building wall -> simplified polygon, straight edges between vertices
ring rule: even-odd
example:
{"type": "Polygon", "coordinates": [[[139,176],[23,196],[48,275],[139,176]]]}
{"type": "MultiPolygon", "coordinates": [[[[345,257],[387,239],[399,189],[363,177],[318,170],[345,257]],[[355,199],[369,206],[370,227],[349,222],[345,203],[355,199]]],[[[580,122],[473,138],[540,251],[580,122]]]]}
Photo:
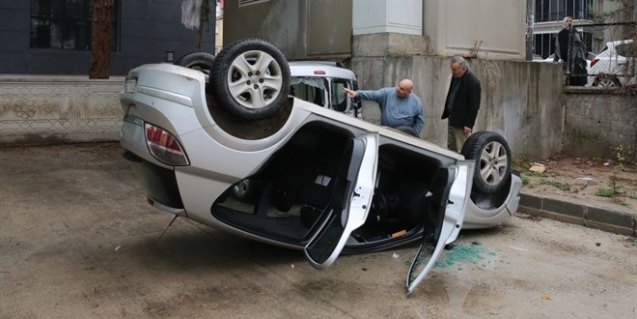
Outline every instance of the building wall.
{"type": "Polygon", "coordinates": [[[513,59],[524,60],[526,47],[525,41],[526,29],[526,1],[514,0],[483,1],[447,0],[424,0],[425,4],[424,11],[424,33],[430,47],[430,53],[441,55],[447,55],[475,53],[480,57],[504,59],[513,59]]]}
{"type": "Polygon", "coordinates": [[[272,43],[282,51],[288,59],[294,60],[315,58],[351,56],[352,0],[324,0],[320,1],[304,0],[273,0],[266,2],[240,8],[237,2],[226,2],[224,9],[224,45],[245,38],[258,38],[272,43]]]}
{"type": "Polygon", "coordinates": [[[482,57],[513,59],[523,59],[525,55],[526,6],[524,1],[514,0],[483,1],[445,0],[420,0],[423,4],[414,5],[414,0],[391,1],[387,0],[373,2],[362,0],[355,6],[351,0],[271,0],[264,3],[240,8],[237,3],[227,3],[224,12],[226,26],[224,44],[247,37],[256,37],[272,42],[290,59],[303,59],[333,56],[339,58],[369,54],[364,51],[357,51],[356,42],[380,41],[375,44],[380,45],[383,52],[413,52],[417,54],[438,54],[445,55],[475,53],[482,57]],[[410,12],[409,19],[400,24],[404,12],[398,15],[399,10],[413,6],[417,12],[410,12]],[[383,35],[395,34],[412,36],[406,40],[383,35]],[[365,8],[364,12],[352,12],[361,6],[365,8]],[[353,18],[357,21],[357,28],[353,31],[353,18]]]}
{"type": "MultiPolygon", "coordinates": [[[[173,51],[175,59],[185,54],[196,50],[196,31],[188,29],[181,24],[181,0],[160,0],[156,1],[138,0],[121,0],[119,16],[119,46],[117,51],[111,53],[111,75],[124,75],[132,68],[141,64],[155,62],[163,62],[167,51],[173,51]]],[[[90,51],[43,49],[30,49],[30,0],[0,0],[0,50],[0,74],[56,74],[85,75],[89,73],[91,57],[90,51]]],[[[202,37],[201,50],[212,52],[214,48],[214,7],[210,19],[211,25],[202,37]]]]}

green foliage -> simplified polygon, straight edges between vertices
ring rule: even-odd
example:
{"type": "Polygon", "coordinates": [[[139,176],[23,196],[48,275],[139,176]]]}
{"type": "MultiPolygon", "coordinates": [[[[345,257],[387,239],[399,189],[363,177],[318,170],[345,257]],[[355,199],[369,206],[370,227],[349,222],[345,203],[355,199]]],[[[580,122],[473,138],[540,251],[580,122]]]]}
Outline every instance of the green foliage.
{"type": "Polygon", "coordinates": [[[527,185],[530,183],[530,179],[528,177],[524,176],[522,176],[522,184],[526,186],[527,185]]]}
{"type": "Polygon", "coordinates": [[[607,188],[601,188],[596,191],[595,195],[600,197],[604,197],[611,198],[619,195],[620,193],[613,189],[607,188]]]}
{"type": "Polygon", "coordinates": [[[542,185],[549,185],[557,188],[563,191],[570,191],[570,185],[556,181],[552,180],[543,180],[539,183],[542,185]]]}
{"type": "Polygon", "coordinates": [[[545,178],[552,177],[549,174],[537,172],[531,171],[527,171],[521,174],[524,174],[522,175],[537,177],[545,178]]]}
{"type": "Polygon", "coordinates": [[[620,188],[618,184],[617,183],[617,178],[614,174],[613,176],[611,176],[608,184],[610,188],[600,188],[595,194],[596,196],[612,198],[621,195],[620,188]]]}

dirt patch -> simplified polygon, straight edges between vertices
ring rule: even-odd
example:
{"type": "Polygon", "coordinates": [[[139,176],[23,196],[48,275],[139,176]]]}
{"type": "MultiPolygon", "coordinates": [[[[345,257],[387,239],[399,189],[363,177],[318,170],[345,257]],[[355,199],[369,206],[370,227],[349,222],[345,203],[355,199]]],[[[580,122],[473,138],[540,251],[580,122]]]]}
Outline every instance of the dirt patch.
{"type": "Polygon", "coordinates": [[[576,158],[560,155],[543,161],[528,163],[517,163],[513,166],[520,172],[523,180],[523,192],[535,195],[556,196],[563,196],[578,201],[585,201],[595,206],[624,211],[633,212],[637,210],[637,165],[628,163],[619,163],[613,160],[592,158],[576,158]],[[534,164],[542,164],[546,170],[542,172],[536,172],[529,170],[534,164]]]}

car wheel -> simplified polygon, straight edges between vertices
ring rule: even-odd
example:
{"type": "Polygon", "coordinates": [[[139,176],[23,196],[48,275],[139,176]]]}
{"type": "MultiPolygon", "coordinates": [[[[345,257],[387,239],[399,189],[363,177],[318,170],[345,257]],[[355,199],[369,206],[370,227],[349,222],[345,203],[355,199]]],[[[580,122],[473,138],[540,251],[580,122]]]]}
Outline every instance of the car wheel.
{"type": "Polygon", "coordinates": [[[612,75],[601,74],[596,77],[594,81],[593,86],[596,86],[604,88],[613,87],[617,87],[621,86],[621,84],[617,77],[612,75]]]}
{"type": "Polygon", "coordinates": [[[264,119],[275,113],[284,106],[290,90],[290,69],[287,61],[281,52],[271,44],[261,40],[253,39],[247,39],[235,42],[225,47],[216,57],[212,68],[211,81],[215,102],[232,114],[242,119],[253,120],[264,119]]]}
{"type": "Polygon", "coordinates": [[[206,52],[192,52],[181,57],[174,62],[174,64],[184,67],[200,71],[205,74],[206,78],[206,82],[209,83],[209,78],[213,65],[215,59],[214,55],[206,52]]]}
{"type": "Polygon", "coordinates": [[[411,127],[407,126],[397,126],[399,127],[395,127],[395,129],[402,132],[412,136],[419,137],[418,133],[411,127]]]}
{"type": "Polygon", "coordinates": [[[512,162],[510,149],[504,137],[497,133],[486,131],[481,131],[471,135],[464,144],[461,153],[467,159],[475,160],[475,167],[473,181],[474,188],[482,193],[489,194],[496,192],[506,185],[510,176],[512,162]]]}

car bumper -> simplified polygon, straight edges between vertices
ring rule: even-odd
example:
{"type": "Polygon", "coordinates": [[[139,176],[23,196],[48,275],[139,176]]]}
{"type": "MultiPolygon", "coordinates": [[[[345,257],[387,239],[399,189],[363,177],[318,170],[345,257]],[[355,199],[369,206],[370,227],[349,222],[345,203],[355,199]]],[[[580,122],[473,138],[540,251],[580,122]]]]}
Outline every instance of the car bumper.
{"type": "Polygon", "coordinates": [[[131,116],[124,117],[120,142],[125,150],[123,156],[130,164],[133,171],[147,195],[149,201],[152,205],[170,213],[179,214],[183,211],[184,206],[180,195],[175,173],[173,167],[157,162],[151,155],[146,144],[143,121],[138,118],[131,116]]]}
{"type": "Polygon", "coordinates": [[[149,162],[131,152],[127,151],[122,155],[130,164],[137,178],[146,192],[150,203],[157,207],[165,206],[164,210],[173,213],[183,209],[184,207],[179,191],[174,171],[169,169],[164,168],[149,162]]]}

